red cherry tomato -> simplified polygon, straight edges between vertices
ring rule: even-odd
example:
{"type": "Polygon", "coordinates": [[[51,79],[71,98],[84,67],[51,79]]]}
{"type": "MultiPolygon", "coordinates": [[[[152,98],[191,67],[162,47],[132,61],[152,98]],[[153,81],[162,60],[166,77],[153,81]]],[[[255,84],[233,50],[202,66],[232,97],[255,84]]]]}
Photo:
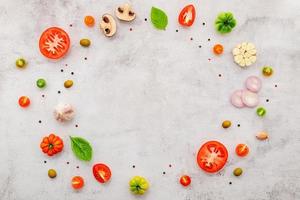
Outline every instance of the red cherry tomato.
{"type": "Polygon", "coordinates": [[[103,183],[107,182],[111,177],[111,172],[109,167],[104,164],[98,163],[100,164],[95,164],[93,167],[93,173],[95,178],[98,182],[103,183]]]}
{"type": "Polygon", "coordinates": [[[79,176],[76,176],[72,178],[72,187],[77,190],[77,189],[81,189],[84,185],[84,179],[83,178],[79,176]]]}
{"type": "Polygon", "coordinates": [[[52,59],[58,59],[62,57],[68,52],[70,45],[70,39],[68,35],[65,31],[60,28],[56,27],[50,27],[44,31],[40,37],[39,44],[40,52],[46,57],[52,59]]]}
{"type": "Polygon", "coordinates": [[[201,147],[198,153],[197,157],[197,161],[200,168],[209,173],[214,173],[222,169],[226,163],[228,158],[228,152],[225,146],[221,143],[217,141],[209,141],[204,144],[201,147]]]}
{"type": "Polygon", "coordinates": [[[195,7],[191,4],[192,5],[188,5],[183,8],[179,15],[178,20],[180,24],[184,26],[188,26],[188,27],[193,25],[196,15],[195,7]]]}
{"type": "Polygon", "coordinates": [[[19,105],[22,107],[28,107],[30,104],[30,99],[26,96],[21,96],[18,101],[19,105]]]}
{"type": "Polygon", "coordinates": [[[191,178],[187,175],[183,175],[182,177],[181,175],[180,181],[181,185],[183,185],[185,187],[189,185],[190,185],[191,181],[191,178]]]}
{"type": "Polygon", "coordinates": [[[223,46],[220,44],[216,44],[213,48],[213,52],[217,55],[219,55],[223,53],[223,46]]]}
{"type": "Polygon", "coordinates": [[[247,145],[245,144],[238,144],[236,147],[235,151],[238,156],[243,157],[245,156],[249,153],[249,149],[247,145]]]}

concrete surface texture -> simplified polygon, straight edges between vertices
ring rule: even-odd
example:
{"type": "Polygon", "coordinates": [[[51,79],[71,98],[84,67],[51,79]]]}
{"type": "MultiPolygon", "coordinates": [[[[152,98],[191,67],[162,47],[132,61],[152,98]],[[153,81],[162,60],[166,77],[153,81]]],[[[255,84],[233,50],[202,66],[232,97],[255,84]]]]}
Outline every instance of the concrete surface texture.
{"type": "Polygon", "coordinates": [[[0,64],[0,200],[90,200],[94,199],[127,200],[137,199],[152,200],[203,200],[293,200],[300,199],[300,150],[299,146],[300,82],[300,47],[300,0],[239,0],[223,1],[217,0],[192,1],[173,0],[130,1],[137,14],[136,20],[130,23],[117,21],[117,34],[112,38],[106,38],[99,30],[99,20],[103,13],[113,13],[116,7],[125,2],[120,0],[52,0],[0,0],[0,64]],[[59,26],[68,32],[72,43],[70,51],[66,57],[58,61],[51,61],[42,56],[37,45],[42,31],[51,26],[59,26]],[[229,103],[229,96],[234,90],[243,88],[245,79],[252,74],[262,78],[263,87],[259,93],[260,105],[267,109],[267,114],[263,119],[257,116],[254,109],[236,109],[229,103]],[[222,171],[213,175],[206,174],[197,166],[196,155],[200,145],[209,140],[218,140],[228,147],[229,161],[222,171]],[[242,69],[233,62],[231,51],[237,44],[246,41],[253,42],[258,50],[257,63],[246,69],[242,69]],[[92,162],[82,162],[75,158],[70,147],[69,135],[82,137],[90,141],[94,150],[92,162]],[[65,147],[62,153],[49,159],[39,148],[42,137],[52,132],[64,138],[65,147]],[[214,28],[214,21],[218,13],[224,11],[232,11],[238,23],[233,32],[227,35],[219,35],[214,28]],[[61,124],[54,119],[53,110],[58,103],[70,103],[76,108],[76,117],[69,123],[61,124]],[[137,198],[128,191],[128,180],[135,175],[147,177],[151,186],[146,195],[137,198]],[[191,28],[183,28],[178,24],[177,17],[181,9],[192,2],[198,11],[195,23],[191,28]],[[169,25],[165,31],[156,30],[151,24],[149,15],[152,6],[163,9],[169,16],[169,25]],[[91,169],[97,162],[109,164],[113,174],[109,183],[103,185],[95,181],[91,169]],[[79,175],[85,178],[85,187],[80,191],[74,191],[70,185],[71,177],[79,175]],[[244,158],[237,157],[234,152],[237,143],[246,143],[250,149],[250,154],[244,158]],[[192,184],[185,189],[177,182],[183,173],[192,176],[192,184]],[[83,23],[84,15],[96,16],[97,26],[88,29],[83,23]],[[18,106],[18,98],[23,95],[29,96],[32,102],[29,108],[23,109],[18,106]],[[271,65],[276,73],[267,79],[260,74],[263,65],[271,65]],[[226,50],[222,56],[213,56],[212,46],[217,43],[223,44],[226,50]],[[27,58],[28,66],[25,70],[16,69],[14,62],[19,57],[27,58]],[[254,135],[261,130],[268,131],[270,138],[266,141],[258,141],[254,135]],[[36,88],[35,81],[43,76],[49,85],[44,89],[36,88]],[[79,44],[80,38],[88,38],[93,42],[89,48],[82,48],[79,44]],[[235,167],[243,167],[244,175],[235,178],[231,173],[235,167]],[[56,179],[48,179],[47,172],[50,167],[56,169],[58,174],[56,179]],[[224,119],[232,120],[232,127],[225,130],[220,127],[224,119]],[[68,90],[62,86],[66,79],[74,80],[74,86],[68,90]]]}

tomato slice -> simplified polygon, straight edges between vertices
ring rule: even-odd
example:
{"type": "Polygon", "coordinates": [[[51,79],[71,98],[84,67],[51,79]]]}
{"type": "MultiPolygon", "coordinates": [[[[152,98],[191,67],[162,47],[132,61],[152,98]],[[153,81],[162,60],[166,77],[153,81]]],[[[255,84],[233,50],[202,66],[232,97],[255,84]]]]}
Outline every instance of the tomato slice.
{"type": "Polygon", "coordinates": [[[70,39],[68,35],[63,29],[56,27],[50,27],[44,31],[40,37],[39,44],[40,52],[46,57],[52,59],[58,59],[62,57],[68,52],[70,45],[70,39]]]}
{"type": "Polygon", "coordinates": [[[75,176],[74,178],[73,176],[71,183],[73,188],[77,190],[82,188],[84,185],[84,180],[83,178],[79,176],[75,176]]]}
{"type": "Polygon", "coordinates": [[[228,152],[225,146],[221,143],[217,141],[209,141],[202,145],[198,153],[197,157],[197,161],[200,168],[209,173],[213,173],[217,172],[223,168],[227,161],[228,157],[228,152]]]}
{"type": "Polygon", "coordinates": [[[107,165],[99,163],[100,164],[95,164],[93,167],[93,173],[95,178],[98,182],[103,183],[108,182],[111,177],[111,173],[110,169],[107,165]]]}
{"type": "Polygon", "coordinates": [[[181,185],[185,187],[189,185],[190,185],[191,181],[191,180],[190,176],[186,175],[182,175],[184,176],[181,176],[180,181],[181,185]]]}
{"type": "Polygon", "coordinates": [[[182,25],[184,26],[188,26],[188,27],[193,25],[196,15],[195,7],[191,4],[186,6],[185,6],[180,13],[178,18],[178,22],[182,25]]]}
{"type": "Polygon", "coordinates": [[[249,151],[249,149],[247,145],[245,144],[239,144],[237,145],[235,150],[237,155],[241,157],[244,157],[248,155],[249,151]]]}

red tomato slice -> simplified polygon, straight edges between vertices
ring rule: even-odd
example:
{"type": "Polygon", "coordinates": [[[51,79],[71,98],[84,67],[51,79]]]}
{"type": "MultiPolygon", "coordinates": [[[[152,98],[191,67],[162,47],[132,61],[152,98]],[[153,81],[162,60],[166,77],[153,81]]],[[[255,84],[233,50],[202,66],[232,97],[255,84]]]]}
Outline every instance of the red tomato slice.
{"type": "Polygon", "coordinates": [[[191,4],[186,6],[185,6],[180,13],[178,19],[179,23],[184,26],[192,26],[194,22],[196,15],[195,7],[191,4]]]}
{"type": "Polygon", "coordinates": [[[50,27],[43,32],[40,38],[39,43],[40,52],[46,57],[52,59],[58,59],[62,57],[68,52],[70,45],[70,39],[68,35],[65,31],[60,28],[56,27],[50,27]]]}
{"type": "Polygon", "coordinates": [[[197,161],[200,168],[209,173],[214,173],[222,169],[226,163],[228,158],[228,152],[225,146],[221,143],[217,141],[209,141],[204,144],[201,147],[198,153],[197,157],[197,161]]]}
{"type": "Polygon", "coordinates": [[[74,178],[73,176],[71,183],[73,188],[77,190],[77,189],[81,189],[84,185],[84,179],[83,178],[79,176],[75,176],[74,178]]]}
{"type": "Polygon", "coordinates": [[[181,176],[180,181],[181,185],[183,185],[185,187],[189,185],[190,185],[191,181],[191,180],[190,176],[186,175],[182,175],[184,176],[181,176]]]}
{"type": "Polygon", "coordinates": [[[244,156],[248,155],[249,151],[249,149],[247,145],[245,144],[239,144],[237,145],[235,150],[237,155],[241,157],[246,157],[244,156]]]}
{"type": "Polygon", "coordinates": [[[93,172],[94,176],[98,182],[103,183],[107,182],[111,177],[111,172],[109,167],[104,164],[98,163],[100,164],[95,164],[93,167],[93,172]]]}

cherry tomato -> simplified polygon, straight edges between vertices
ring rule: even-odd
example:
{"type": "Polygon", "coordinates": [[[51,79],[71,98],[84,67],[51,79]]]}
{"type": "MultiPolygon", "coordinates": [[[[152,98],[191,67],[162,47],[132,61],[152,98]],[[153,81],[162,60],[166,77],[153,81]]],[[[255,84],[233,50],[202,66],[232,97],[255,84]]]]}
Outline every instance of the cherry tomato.
{"type": "Polygon", "coordinates": [[[191,26],[193,25],[196,15],[195,7],[191,4],[186,6],[181,10],[181,11],[178,17],[178,21],[181,25],[190,27],[191,26]]]}
{"type": "Polygon", "coordinates": [[[58,59],[62,57],[68,52],[70,45],[70,39],[68,35],[65,31],[60,28],[56,27],[50,27],[43,32],[40,38],[39,43],[40,52],[46,57],[52,59],[58,59]]]}
{"type": "Polygon", "coordinates": [[[235,151],[237,155],[241,157],[245,157],[249,152],[249,149],[247,145],[245,144],[238,144],[236,147],[235,151]]]}
{"type": "Polygon", "coordinates": [[[224,49],[222,45],[220,44],[216,44],[213,48],[213,52],[217,55],[218,55],[222,54],[224,49]]]}
{"type": "Polygon", "coordinates": [[[95,23],[95,20],[93,16],[85,16],[84,21],[85,24],[90,27],[93,27],[95,23]]]}
{"type": "Polygon", "coordinates": [[[228,158],[228,152],[225,146],[221,143],[217,141],[209,141],[204,144],[201,147],[198,153],[197,157],[197,161],[200,168],[209,173],[214,173],[222,169],[226,163],[228,158]]]}
{"type": "Polygon", "coordinates": [[[190,176],[186,175],[182,175],[184,176],[181,176],[180,181],[181,185],[183,185],[185,187],[189,185],[190,185],[191,181],[191,180],[190,176]]]}
{"type": "Polygon", "coordinates": [[[83,178],[79,176],[76,176],[72,178],[72,187],[77,190],[77,189],[81,189],[84,185],[84,179],[83,178]]]}
{"type": "Polygon", "coordinates": [[[98,163],[100,164],[95,164],[93,167],[93,173],[95,178],[98,182],[103,183],[108,182],[111,177],[111,172],[109,167],[104,164],[98,163]]]}
{"type": "Polygon", "coordinates": [[[19,105],[22,107],[28,107],[30,104],[30,99],[26,96],[21,96],[18,101],[19,105]]]}

